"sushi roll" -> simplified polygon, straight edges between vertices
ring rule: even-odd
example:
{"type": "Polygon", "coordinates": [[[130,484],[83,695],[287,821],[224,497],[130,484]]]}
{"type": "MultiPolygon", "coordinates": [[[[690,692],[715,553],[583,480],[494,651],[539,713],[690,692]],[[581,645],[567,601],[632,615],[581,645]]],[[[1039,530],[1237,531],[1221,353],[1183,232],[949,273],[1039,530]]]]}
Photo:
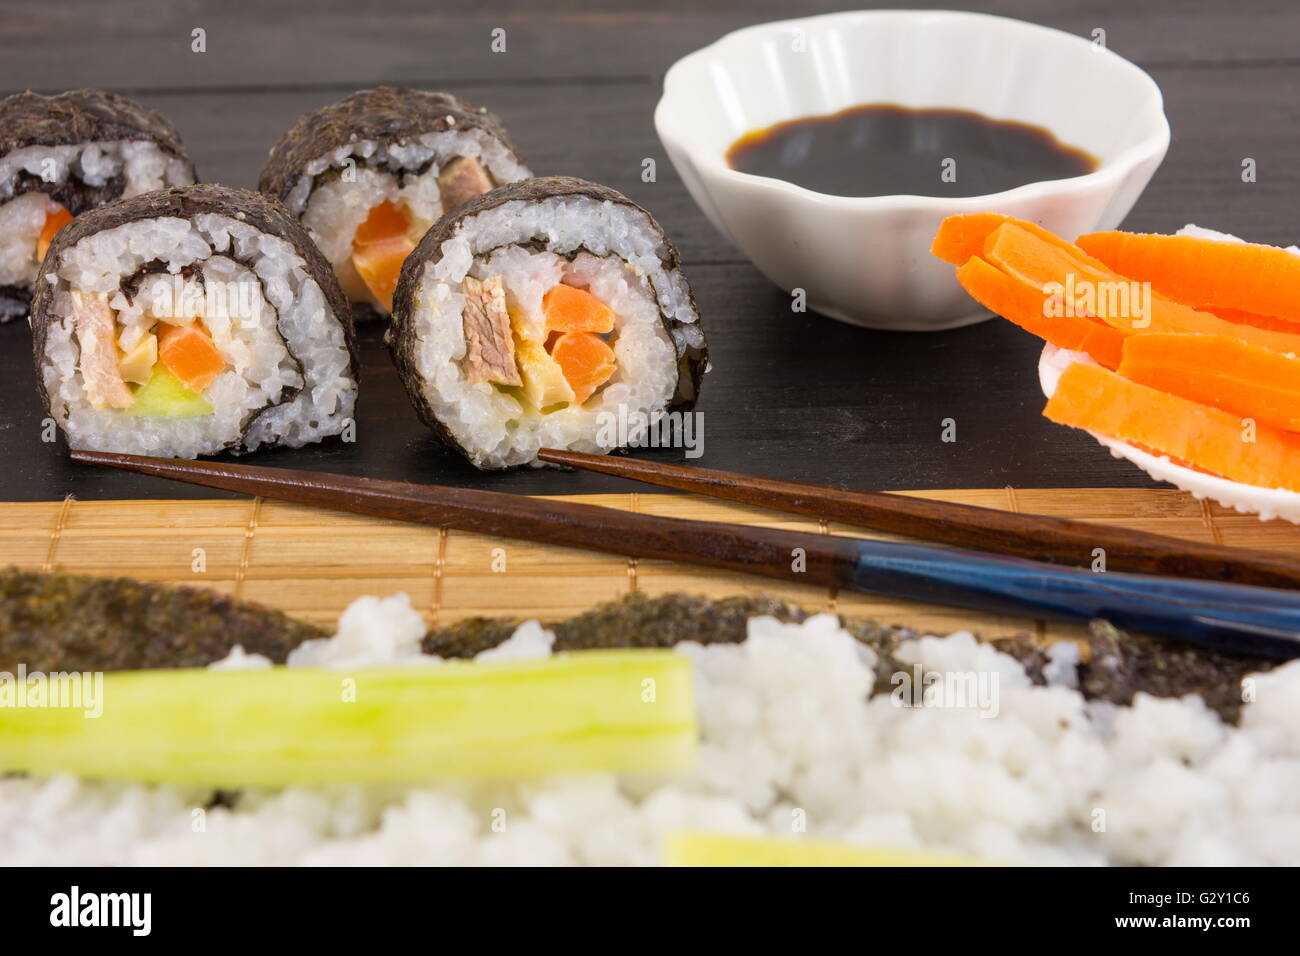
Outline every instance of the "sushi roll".
{"type": "Polygon", "coordinates": [[[277,142],[261,175],[259,189],[282,200],[300,220],[331,263],[348,298],[385,317],[390,311],[400,265],[427,229],[443,215],[484,191],[531,176],[497,117],[450,94],[384,86],[355,93],[336,103],[303,116],[277,142]]]}
{"type": "Polygon", "coordinates": [[[116,202],[82,214],[56,236],[37,276],[32,318],[38,383],[51,415],[73,448],[189,458],[226,451],[238,453],[273,445],[301,446],[344,431],[351,422],[357,388],[357,362],[350,309],[329,267],[296,220],[275,199],[246,190],[204,185],[159,191],[116,202]]]}
{"type": "Polygon", "coordinates": [[[170,186],[187,185],[195,182],[195,171],[173,126],[163,115],[122,96],[99,90],[79,90],[48,97],[28,91],[0,100],[0,322],[27,316],[36,272],[54,234],[73,217],[111,201],[170,186]]]}
{"type": "Polygon", "coordinates": [[[626,442],[624,431],[611,423],[659,421],[663,412],[685,411],[694,405],[706,363],[706,344],[693,297],[675,249],[650,214],[613,189],[574,178],[548,176],[497,188],[440,219],[405,262],[396,293],[389,343],[405,387],[423,421],[481,470],[535,464],[538,449],[547,447],[604,453],[626,442]]]}

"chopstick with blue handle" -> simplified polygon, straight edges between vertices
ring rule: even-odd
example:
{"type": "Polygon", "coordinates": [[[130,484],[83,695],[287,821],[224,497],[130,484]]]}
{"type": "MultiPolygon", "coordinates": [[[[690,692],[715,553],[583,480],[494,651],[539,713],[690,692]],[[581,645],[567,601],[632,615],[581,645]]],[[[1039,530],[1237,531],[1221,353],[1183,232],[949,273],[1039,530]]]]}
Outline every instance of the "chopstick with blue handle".
{"type": "Polygon", "coordinates": [[[1101,548],[1108,569],[1284,588],[1300,588],[1300,556],[1183,539],[1102,523],[991,508],[895,493],[840,488],[635,458],[542,448],[538,459],[549,463],[621,477],[703,495],[926,540],[952,546],[1074,566],[1090,565],[1101,548]]]}
{"type": "Polygon", "coordinates": [[[73,459],[225,490],[372,516],[646,558],[680,561],[819,586],[831,586],[997,613],[1064,619],[1104,618],[1112,624],[1232,652],[1284,659],[1300,657],[1300,593],[1269,588],[1126,573],[1097,573],[999,555],[735,524],[660,517],[586,504],[496,492],[218,462],[165,459],[75,450],[73,459]]]}

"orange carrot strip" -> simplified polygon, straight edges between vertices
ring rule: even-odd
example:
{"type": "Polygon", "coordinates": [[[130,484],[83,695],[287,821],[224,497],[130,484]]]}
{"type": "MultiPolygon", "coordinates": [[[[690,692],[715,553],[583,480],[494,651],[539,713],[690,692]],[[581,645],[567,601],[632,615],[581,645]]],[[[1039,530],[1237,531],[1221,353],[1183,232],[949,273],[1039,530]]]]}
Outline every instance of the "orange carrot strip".
{"type": "Polygon", "coordinates": [[[1038,287],[1002,272],[976,255],[956,270],[956,275],[965,290],[983,306],[1045,340],[1062,348],[1085,352],[1102,365],[1112,369],[1119,365],[1125,337],[1117,330],[1085,317],[1047,314],[1047,298],[1038,287]]]}
{"type": "Polygon", "coordinates": [[[1277,331],[1300,335],[1300,319],[1292,321],[1274,316],[1263,315],[1242,310],[1213,306],[1206,306],[1200,310],[1212,313],[1229,322],[1277,331]]]}
{"type": "Polygon", "coordinates": [[[1300,490],[1300,436],[1261,424],[1251,428],[1237,415],[1135,383],[1099,366],[1074,363],[1065,370],[1043,412],[1052,421],[1136,444],[1193,465],[1211,474],[1260,487],[1300,490]]]}
{"type": "Polygon", "coordinates": [[[1300,256],[1277,247],[1250,243],[1238,243],[1188,236],[1099,232],[1080,237],[1078,245],[1113,270],[1138,281],[1147,281],[1162,295],[1193,308],[1217,307],[1300,322],[1300,256]]]}
{"type": "Polygon", "coordinates": [[[373,207],[354,235],[352,259],[354,267],[378,303],[388,311],[392,310],[392,300],[404,261],[417,244],[409,238],[410,222],[406,213],[387,199],[373,207]]]}
{"type": "Polygon", "coordinates": [[[991,234],[1004,224],[1012,224],[1047,242],[1070,252],[1083,261],[1087,261],[1096,268],[1105,268],[1104,264],[1089,257],[1079,248],[1035,223],[995,213],[977,213],[949,216],[943,221],[932,245],[931,252],[937,257],[958,266],[962,265],[972,257],[983,255],[986,242],[991,234]]]}
{"type": "Polygon", "coordinates": [[[158,324],[158,360],[192,392],[201,393],[225,370],[225,362],[211,337],[197,320],[189,326],[179,326],[162,323],[158,324]]]}
{"type": "Polygon", "coordinates": [[[37,243],[37,260],[43,260],[54,237],[60,229],[72,220],[72,215],[66,208],[56,203],[57,208],[52,212],[47,212],[45,221],[37,243]]]}
{"type": "Polygon", "coordinates": [[[542,306],[547,330],[566,331],[581,331],[597,333],[613,332],[615,316],[613,310],[596,296],[585,290],[562,283],[550,289],[543,297],[542,306]]]}
{"type": "MultiPolygon", "coordinates": [[[[1167,299],[1153,291],[1150,297],[1150,314],[1139,317],[1131,303],[1126,315],[1120,296],[1098,295],[1094,297],[1094,305],[1107,305],[1092,312],[1101,320],[1126,335],[1141,332],[1179,332],[1229,336],[1284,354],[1300,354],[1300,335],[1236,324],[1167,299]]],[[[1074,284],[1078,289],[1085,281],[1097,289],[1132,286],[1133,280],[1108,270],[1100,270],[1012,224],[1005,224],[990,235],[986,243],[985,258],[1004,271],[1041,287],[1049,283],[1074,284]]]]}
{"type": "Polygon", "coordinates": [[[615,354],[610,346],[597,335],[586,332],[565,332],[556,341],[550,354],[560,367],[575,396],[576,403],[581,404],[614,373],[616,365],[615,354]]]}
{"type": "Polygon", "coordinates": [[[1226,336],[1149,333],[1127,337],[1117,373],[1137,383],[1221,409],[1283,430],[1300,431],[1300,359],[1284,355],[1226,336]]]}

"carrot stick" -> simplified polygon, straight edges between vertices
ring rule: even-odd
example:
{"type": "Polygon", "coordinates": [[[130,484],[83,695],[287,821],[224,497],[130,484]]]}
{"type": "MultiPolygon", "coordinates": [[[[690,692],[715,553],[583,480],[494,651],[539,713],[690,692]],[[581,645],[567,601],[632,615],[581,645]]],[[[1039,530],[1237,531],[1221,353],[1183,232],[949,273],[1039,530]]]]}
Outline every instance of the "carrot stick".
{"type": "Polygon", "coordinates": [[[987,238],[985,256],[993,265],[1025,281],[1042,286],[1049,283],[1072,284],[1079,289],[1085,282],[1100,291],[1094,298],[1092,314],[1125,335],[1141,332],[1177,332],[1229,336],[1284,354],[1300,354],[1300,335],[1232,323],[1208,312],[1203,312],[1170,300],[1152,291],[1149,314],[1139,315],[1132,296],[1134,280],[1109,270],[1098,269],[1013,224],[1004,224],[987,238]],[[1102,294],[1102,290],[1118,290],[1126,285],[1130,291],[1127,309],[1121,295],[1102,294]]]}
{"type": "Polygon", "coordinates": [[[201,326],[197,320],[189,326],[177,326],[164,323],[159,323],[158,340],[158,358],[167,369],[191,391],[201,394],[224,370],[227,364],[212,338],[201,326]]]}
{"type": "Polygon", "coordinates": [[[1090,264],[1099,269],[1107,269],[1103,263],[1092,259],[1081,249],[1033,222],[1022,220],[996,213],[978,213],[949,216],[943,221],[932,245],[931,252],[937,257],[958,266],[965,264],[972,256],[982,256],[989,236],[1004,224],[1014,225],[1045,241],[1071,253],[1077,258],[1090,264]]]}
{"type": "Polygon", "coordinates": [[[1119,365],[1125,337],[1117,330],[1086,317],[1061,315],[1049,316],[1045,307],[1047,299],[1039,287],[1002,272],[977,255],[956,270],[957,278],[968,293],[983,306],[1054,345],[1071,350],[1085,352],[1105,367],[1113,369],[1119,365]]]}
{"type": "Polygon", "coordinates": [[[595,333],[609,333],[614,330],[615,314],[611,308],[587,290],[561,283],[553,287],[543,295],[542,306],[547,330],[560,332],[579,331],[595,333]]]}
{"type": "Polygon", "coordinates": [[[53,212],[47,212],[45,222],[38,239],[36,256],[37,260],[43,260],[54,237],[62,227],[71,221],[73,217],[67,209],[60,204],[54,203],[56,207],[53,212]]]}
{"type": "Polygon", "coordinates": [[[1080,428],[1147,448],[1225,478],[1266,488],[1281,488],[1300,491],[1300,435],[1243,421],[1238,415],[1138,384],[1098,366],[1074,363],[1065,370],[1044,410],[1045,416],[1060,424],[1080,428]]]}
{"type": "Polygon", "coordinates": [[[385,200],[371,209],[366,219],[358,226],[353,239],[352,261],[355,269],[379,305],[391,312],[392,300],[404,261],[416,244],[409,235],[410,219],[404,208],[385,200]]]}
{"type": "Polygon", "coordinates": [[[1300,320],[1292,321],[1274,316],[1263,315],[1243,310],[1214,306],[1205,306],[1200,310],[1212,313],[1227,321],[1237,324],[1249,325],[1254,327],[1300,335],[1300,320]]]}
{"type": "Polygon", "coordinates": [[[591,332],[563,332],[552,347],[551,356],[560,367],[566,380],[574,392],[576,404],[584,403],[615,371],[616,363],[614,350],[600,337],[591,332]]]}
{"type": "Polygon", "coordinates": [[[1277,247],[1184,236],[1101,232],[1080,237],[1077,245],[1115,271],[1134,279],[1150,282],[1162,295],[1193,308],[1226,308],[1300,323],[1300,256],[1277,247]]]}
{"type": "Polygon", "coordinates": [[[1140,384],[1219,408],[1239,416],[1254,417],[1259,423],[1290,431],[1300,431],[1300,360],[1226,336],[1149,333],[1126,338],[1118,374],[1140,384]]]}

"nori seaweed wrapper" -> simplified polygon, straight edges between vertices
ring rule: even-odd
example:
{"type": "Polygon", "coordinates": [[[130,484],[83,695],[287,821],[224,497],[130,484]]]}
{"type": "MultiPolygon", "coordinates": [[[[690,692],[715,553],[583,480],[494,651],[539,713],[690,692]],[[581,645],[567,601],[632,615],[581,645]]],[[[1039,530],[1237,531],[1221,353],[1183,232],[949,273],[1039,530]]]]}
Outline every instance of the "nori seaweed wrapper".
{"type": "MultiPolygon", "coordinates": [[[[118,94],[96,89],[82,89],[49,96],[27,91],[0,100],[0,156],[30,146],[66,146],[98,141],[151,141],[164,153],[183,161],[195,179],[195,170],[174,126],[163,114],[118,94]]],[[[62,184],[48,183],[38,176],[22,171],[4,195],[7,200],[34,190],[45,192],[75,215],[119,197],[126,184],[120,175],[97,187],[87,185],[70,174],[62,184]]]]}
{"type": "Polygon", "coordinates": [[[201,667],[225,658],[236,645],[281,664],[300,642],[327,636],[325,631],[283,613],[204,590],[144,583],[127,578],[100,578],[8,569],[0,572],[0,671],[14,673],[20,663],[30,672],[97,671],[201,667]]]}
{"type": "MultiPolygon", "coordinates": [[[[404,142],[429,132],[475,129],[481,130],[502,143],[522,162],[520,155],[498,117],[449,93],[421,91],[391,86],[355,92],[338,102],[303,115],[277,141],[259,179],[259,190],[286,201],[310,163],[356,141],[404,142]]],[[[374,163],[379,157],[366,158],[354,157],[358,164],[374,163]]]]}
{"type": "MultiPolygon", "coordinates": [[[[352,313],[330,265],[295,217],[277,199],[254,191],[216,185],[198,185],[154,191],[111,203],[80,215],[56,234],[36,277],[31,319],[38,389],[47,408],[50,402],[43,380],[44,353],[54,296],[53,286],[45,280],[46,274],[54,270],[63,252],[88,236],[141,220],[174,217],[190,220],[201,214],[217,214],[240,221],[289,243],[305,262],[309,275],[320,288],[330,310],[341,324],[351,360],[350,372],[354,381],[359,379],[360,365],[352,313]]],[[[221,254],[240,261],[233,246],[221,254]]],[[[138,282],[140,276],[132,276],[123,281],[138,282]]]]}
{"type": "MultiPolygon", "coordinates": [[[[418,347],[415,318],[415,295],[425,266],[438,263],[442,257],[442,245],[474,216],[513,201],[538,202],[557,197],[576,196],[627,206],[644,214],[659,240],[659,259],[666,273],[678,273],[685,280],[679,256],[673,244],[650,213],[614,189],[575,177],[536,177],[503,186],[479,196],[443,216],[427,233],[405,260],[394,296],[392,321],[386,340],[404,386],[421,420],[449,447],[470,458],[452,434],[439,420],[424,395],[416,359],[418,347]]],[[[661,306],[660,317],[678,353],[678,387],[666,411],[687,411],[696,403],[708,360],[707,342],[698,347],[678,345],[672,331],[685,323],[663,314],[661,306]]],[[[690,304],[697,317],[695,325],[703,333],[696,300],[687,283],[690,304]]],[[[544,248],[544,237],[537,237],[537,248],[544,248]]],[[[584,251],[581,245],[573,252],[584,251]]]]}

